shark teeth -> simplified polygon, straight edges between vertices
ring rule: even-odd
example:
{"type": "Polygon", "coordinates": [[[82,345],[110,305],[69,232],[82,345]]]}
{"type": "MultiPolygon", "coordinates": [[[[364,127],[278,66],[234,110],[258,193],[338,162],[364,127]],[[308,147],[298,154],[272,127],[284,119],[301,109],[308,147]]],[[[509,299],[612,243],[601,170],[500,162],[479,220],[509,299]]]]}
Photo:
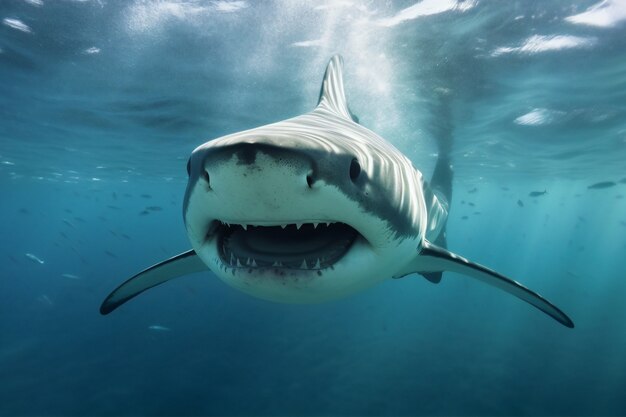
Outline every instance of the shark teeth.
{"type": "MultiPolygon", "coordinates": [[[[224,267],[251,271],[257,269],[269,271],[283,270],[294,271],[319,271],[331,268],[346,254],[359,234],[354,228],[342,222],[301,222],[258,225],[248,221],[239,223],[219,220],[213,222],[218,227],[213,227],[213,233],[216,237],[220,257],[224,267]]],[[[270,275],[278,272],[265,272],[270,275]]]]}
{"type": "Polygon", "coordinates": [[[316,259],[314,265],[312,261],[307,262],[306,258],[303,258],[299,265],[295,267],[291,266],[279,261],[275,261],[270,265],[269,263],[260,261],[258,262],[253,258],[249,258],[244,262],[242,262],[241,258],[238,258],[231,252],[228,266],[234,269],[239,268],[243,269],[248,268],[258,268],[263,267],[297,269],[308,271],[318,271],[326,268],[322,264],[319,258],[316,259]]]}
{"type": "Polygon", "coordinates": [[[228,258],[227,266],[234,269],[257,268],[281,268],[313,271],[326,269],[326,265],[322,265],[322,260],[318,257],[314,260],[310,258],[302,258],[301,261],[287,263],[280,261],[269,262],[255,259],[250,257],[246,258],[244,263],[243,258],[238,257],[232,252],[230,252],[228,258]]]}

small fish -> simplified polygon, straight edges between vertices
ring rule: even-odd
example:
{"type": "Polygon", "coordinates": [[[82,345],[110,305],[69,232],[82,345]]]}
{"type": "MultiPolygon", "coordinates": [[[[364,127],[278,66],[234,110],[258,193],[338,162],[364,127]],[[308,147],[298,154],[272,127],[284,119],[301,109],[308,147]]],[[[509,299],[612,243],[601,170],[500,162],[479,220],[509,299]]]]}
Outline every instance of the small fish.
{"type": "Polygon", "coordinates": [[[74,221],[75,220],[79,222],[83,223],[86,221],[81,217],[74,217],[74,221]]]}
{"type": "Polygon", "coordinates": [[[479,190],[475,187],[467,192],[470,194],[473,194],[477,192],[479,190]]]}
{"type": "Polygon", "coordinates": [[[501,190],[506,191],[508,191],[511,190],[507,187],[501,187],[501,190]]]}
{"type": "Polygon", "coordinates": [[[480,211],[476,211],[472,214],[477,215],[481,215],[481,212],[480,211]]]}
{"type": "Polygon", "coordinates": [[[472,207],[475,207],[475,204],[471,202],[468,202],[467,204],[472,207]]]}
{"type": "Polygon", "coordinates": [[[64,273],[60,275],[63,277],[69,279],[78,280],[82,278],[76,275],[67,273],[64,273]]]}
{"type": "Polygon", "coordinates": [[[547,194],[547,190],[543,190],[545,191],[533,191],[529,193],[529,196],[532,197],[536,197],[541,196],[547,194]]]}
{"type": "Polygon", "coordinates": [[[67,207],[64,211],[69,214],[71,214],[74,212],[70,209],[67,209],[67,207]]]}
{"type": "Polygon", "coordinates": [[[519,207],[524,207],[524,205],[523,201],[518,199],[517,204],[519,207]]]}
{"type": "Polygon", "coordinates": [[[141,197],[146,199],[150,199],[153,197],[149,194],[141,194],[141,197]]]}
{"type": "Polygon", "coordinates": [[[461,219],[463,220],[467,220],[468,218],[468,216],[464,215],[466,216],[462,216],[461,219]]]}
{"type": "Polygon", "coordinates": [[[75,225],[70,222],[70,221],[66,219],[62,219],[63,223],[72,228],[75,228],[75,225]]]}
{"type": "Polygon", "coordinates": [[[130,240],[132,240],[130,236],[126,234],[123,234],[122,232],[121,236],[125,239],[130,240]]]}
{"type": "Polygon", "coordinates": [[[115,200],[117,200],[117,194],[116,192],[112,192],[112,198],[115,200]]]}
{"type": "Polygon", "coordinates": [[[20,265],[20,263],[15,257],[11,255],[7,255],[10,260],[14,263],[18,265],[20,265]]]}
{"type": "Polygon", "coordinates": [[[584,223],[586,223],[586,219],[582,216],[578,216],[578,218],[579,222],[584,223]]]}
{"type": "Polygon", "coordinates": [[[153,331],[166,332],[171,331],[171,329],[167,327],[159,325],[151,325],[147,327],[149,328],[148,329],[153,331]]]}
{"type": "Polygon", "coordinates": [[[621,225],[626,227],[626,221],[620,221],[620,223],[621,225]]]}
{"type": "Polygon", "coordinates": [[[26,253],[25,256],[26,257],[32,261],[39,264],[44,264],[45,262],[41,259],[35,255],[30,253],[26,253]]]}
{"type": "Polygon", "coordinates": [[[19,211],[20,214],[26,214],[26,215],[30,214],[30,211],[28,209],[24,208],[20,208],[19,211]]]}
{"type": "Polygon", "coordinates": [[[591,185],[586,188],[590,189],[603,189],[612,187],[616,185],[616,183],[612,181],[602,181],[604,182],[599,182],[591,185]]]}
{"type": "Polygon", "coordinates": [[[144,210],[140,212],[139,215],[140,215],[144,216],[149,214],[150,212],[146,210],[144,210]]]}
{"type": "Polygon", "coordinates": [[[107,208],[114,210],[120,210],[121,208],[117,206],[113,205],[107,205],[107,208]]]}
{"type": "Polygon", "coordinates": [[[150,206],[146,207],[146,210],[153,211],[161,211],[162,209],[162,207],[160,206],[150,206]]]}
{"type": "Polygon", "coordinates": [[[113,258],[117,258],[117,256],[113,253],[107,250],[105,250],[104,253],[109,256],[113,258]]]}
{"type": "Polygon", "coordinates": [[[626,177],[622,179],[619,181],[619,183],[626,184],[626,177]]]}
{"type": "Polygon", "coordinates": [[[49,306],[53,306],[54,304],[47,294],[43,294],[38,297],[37,298],[38,301],[45,304],[49,306]]]}

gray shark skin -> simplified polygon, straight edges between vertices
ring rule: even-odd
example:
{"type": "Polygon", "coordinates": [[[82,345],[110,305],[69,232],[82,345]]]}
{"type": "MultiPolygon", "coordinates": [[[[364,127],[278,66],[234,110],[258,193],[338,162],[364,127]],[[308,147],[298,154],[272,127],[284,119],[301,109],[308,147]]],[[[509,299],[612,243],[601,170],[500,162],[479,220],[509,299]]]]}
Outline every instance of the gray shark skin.
{"type": "MultiPolygon", "coordinates": [[[[214,139],[194,149],[188,163],[189,179],[184,199],[183,218],[192,249],[140,272],[115,289],[103,302],[99,312],[106,315],[141,292],[174,278],[208,269],[232,287],[259,298],[282,303],[318,303],[346,296],[388,279],[419,273],[433,283],[439,282],[443,271],[457,272],[499,288],[529,303],[567,327],[575,325],[561,310],[539,295],[505,276],[448,251],[445,247],[445,232],[451,189],[429,187],[422,175],[400,151],[375,133],[359,124],[348,108],[343,85],[341,56],[335,56],[330,60],[323,79],[318,105],[313,111],[290,119],[214,139]]],[[[449,162],[446,158],[435,171],[444,171],[449,162]]]]}

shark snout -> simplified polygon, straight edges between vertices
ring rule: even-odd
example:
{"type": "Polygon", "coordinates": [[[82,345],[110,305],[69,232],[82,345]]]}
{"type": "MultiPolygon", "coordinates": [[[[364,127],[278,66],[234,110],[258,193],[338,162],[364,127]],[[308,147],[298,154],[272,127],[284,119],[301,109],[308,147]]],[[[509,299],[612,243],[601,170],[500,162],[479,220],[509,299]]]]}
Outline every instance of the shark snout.
{"type": "Polygon", "coordinates": [[[309,148],[298,142],[291,147],[265,143],[258,141],[252,141],[205,148],[201,165],[199,177],[203,178],[211,188],[220,186],[219,182],[226,182],[230,184],[234,181],[247,182],[262,190],[267,187],[292,187],[314,189],[319,181],[341,188],[343,192],[351,193],[363,186],[367,176],[363,171],[358,157],[352,154],[331,152],[321,149],[309,148]],[[278,173],[281,178],[274,178],[278,173]]]}
{"type": "Polygon", "coordinates": [[[307,189],[312,187],[317,177],[315,163],[313,157],[305,152],[295,149],[286,149],[259,143],[241,143],[233,145],[210,148],[205,151],[204,159],[200,167],[201,171],[199,176],[205,180],[211,189],[235,192],[245,191],[255,195],[273,193],[279,188],[291,191],[295,189],[307,189]]]}

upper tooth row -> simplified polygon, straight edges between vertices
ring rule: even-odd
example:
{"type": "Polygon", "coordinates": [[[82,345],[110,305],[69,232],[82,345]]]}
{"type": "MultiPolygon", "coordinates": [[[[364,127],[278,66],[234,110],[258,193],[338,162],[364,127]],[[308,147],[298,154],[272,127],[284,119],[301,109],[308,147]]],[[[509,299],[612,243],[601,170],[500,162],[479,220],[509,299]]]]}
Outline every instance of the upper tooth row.
{"type": "MultiPolygon", "coordinates": [[[[247,230],[248,226],[274,226],[272,225],[261,225],[251,224],[240,223],[236,224],[242,226],[244,230],[247,230]]],[[[311,223],[313,224],[314,228],[317,228],[319,224],[324,224],[328,227],[331,223],[335,223],[333,222],[322,222],[324,223],[316,222],[311,223]]],[[[302,226],[302,225],[306,223],[295,223],[296,227],[299,230],[302,226]]],[[[224,225],[225,225],[229,227],[232,225],[230,223],[222,221],[219,221],[224,225]]],[[[291,224],[280,224],[279,226],[284,229],[291,224]]]]}

